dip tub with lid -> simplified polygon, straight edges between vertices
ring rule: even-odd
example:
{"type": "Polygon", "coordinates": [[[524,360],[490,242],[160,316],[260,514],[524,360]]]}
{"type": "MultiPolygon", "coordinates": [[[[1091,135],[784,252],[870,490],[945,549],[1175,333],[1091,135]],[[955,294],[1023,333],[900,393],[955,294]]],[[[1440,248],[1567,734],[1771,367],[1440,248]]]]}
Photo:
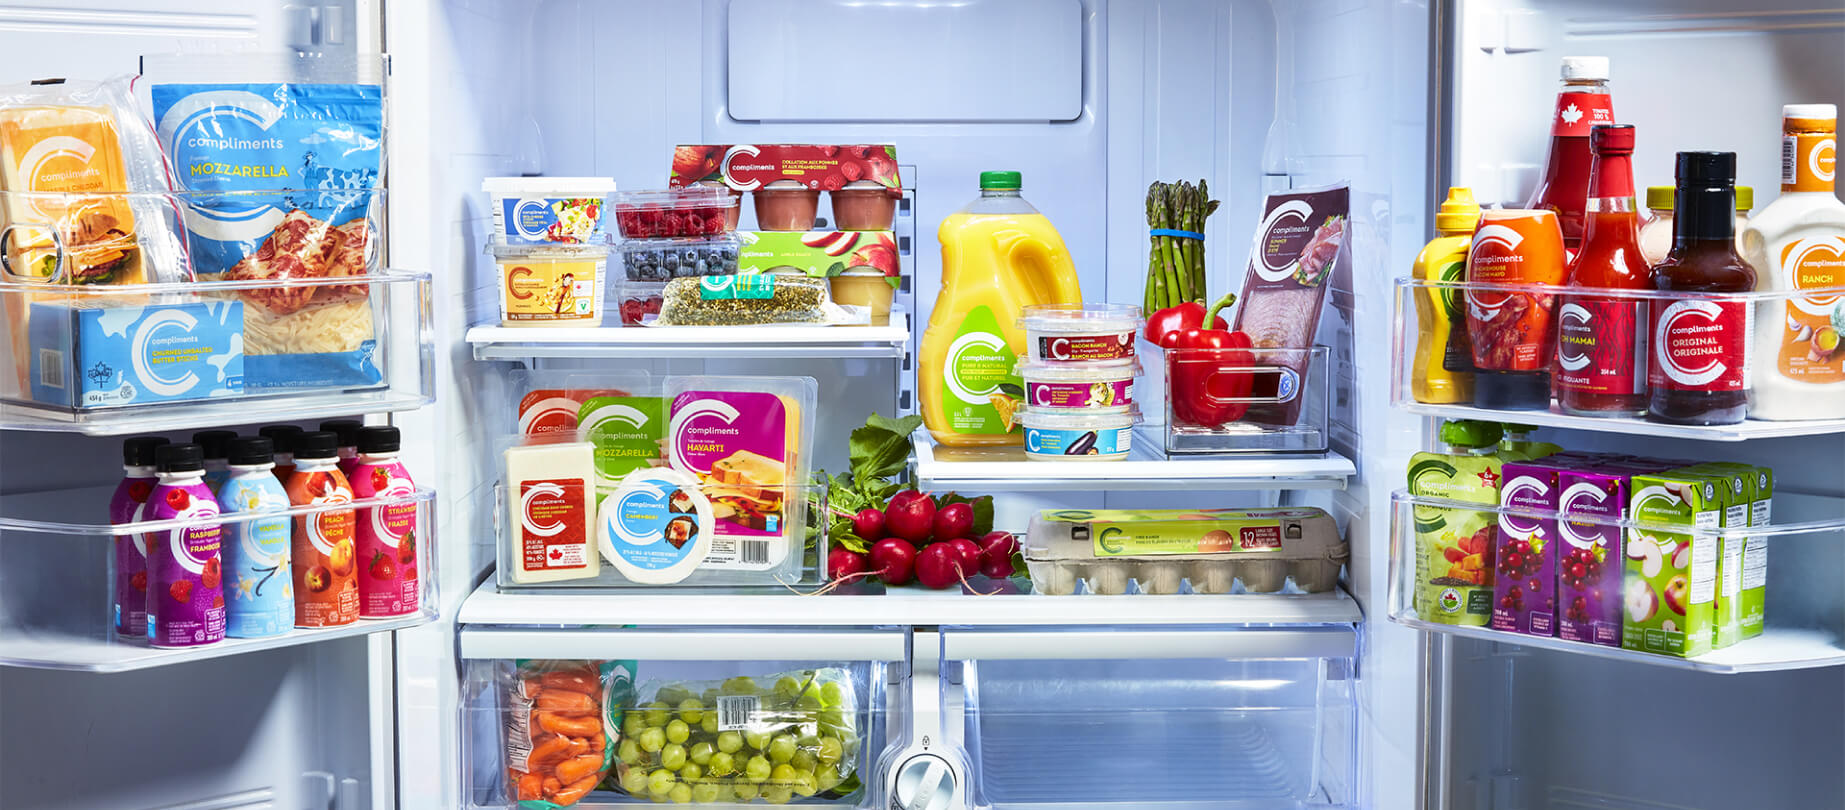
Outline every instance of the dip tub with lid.
{"type": "Polygon", "coordinates": [[[1026,331],[1029,359],[1037,363],[1057,363],[1128,360],[1135,357],[1135,339],[1142,323],[1140,307],[1132,305],[1086,303],[1031,305],[1023,308],[1020,324],[1026,331]]]}
{"type": "Polygon", "coordinates": [[[1036,410],[1079,413],[1125,413],[1132,408],[1134,401],[1134,382],[1139,370],[1137,363],[1132,359],[1075,363],[1044,363],[1020,362],[1018,371],[1023,380],[1026,407],[1036,410]]]}
{"type": "Polygon", "coordinates": [[[490,177],[483,180],[483,190],[489,194],[494,234],[499,242],[516,245],[581,244],[605,241],[606,237],[604,218],[608,197],[617,191],[616,183],[610,178],[586,177],[490,177]]]}
{"type": "Polygon", "coordinates": [[[1043,461],[1118,461],[1126,459],[1131,449],[1133,426],[1138,419],[1136,412],[1102,413],[1078,411],[1060,411],[1026,408],[1018,412],[1018,421],[1024,432],[1024,448],[1028,459],[1043,461]]]}

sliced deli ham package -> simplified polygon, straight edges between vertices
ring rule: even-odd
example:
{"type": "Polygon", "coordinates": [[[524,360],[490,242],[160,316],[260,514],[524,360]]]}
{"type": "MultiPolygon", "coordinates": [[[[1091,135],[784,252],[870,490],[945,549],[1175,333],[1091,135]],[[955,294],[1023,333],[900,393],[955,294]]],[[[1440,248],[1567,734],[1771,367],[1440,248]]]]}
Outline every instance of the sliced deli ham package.
{"type": "Polygon", "coordinates": [[[1291,427],[1301,418],[1310,354],[1305,352],[1267,352],[1263,349],[1295,349],[1312,347],[1328,291],[1334,278],[1349,278],[1349,234],[1350,187],[1342,183],[1324,187],[1292,190],[1267,196],[1240,294],[1233,328],[1250,335],[1257,364],[1283,368],[1283,374],[1256,374],[1252,396],[1282,398],[1285,402],[1251,405],[1245,421],[1291,427]]]}

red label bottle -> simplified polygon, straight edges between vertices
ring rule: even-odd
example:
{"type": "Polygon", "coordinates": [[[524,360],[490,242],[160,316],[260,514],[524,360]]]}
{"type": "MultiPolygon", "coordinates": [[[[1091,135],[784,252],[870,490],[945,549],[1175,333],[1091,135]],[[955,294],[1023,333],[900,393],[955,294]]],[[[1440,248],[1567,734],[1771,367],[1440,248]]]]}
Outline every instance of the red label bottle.
{"type": "MultiPolygon", "coordinates": [[[[1649,420],[1694,425],[1737,424],[1747,418],[1751,359],[1748,354],[1753,309],[1749,300],[1733,296],[1703,295],[1655,299],[1650,306],[1649,420]]],[[[1734,239],[1735,152],[1681,152],[1677,154],[1674,246],[1667,258],[1653,268],[1654,288],[1663,291],[1709,293],[1745,293],[1755,289],[1756,271],[1736,253],[1734,239]]]]}
{"type": "MultiPolygon", "coordinates": [[[[1559,407],[1566,413],[1594,416],[1637,416],[1645,414],[1647,403],[1647,301],[1641,297],[1566,296],[1558,312],[1558,342],[1555,373],[1559,407]]],[[[1571,265],[1567,285],[1573,288],[1652,289],[1651,271],[1639,250],[1637,207],[1630,165],[1635,139],[1633,126],[1615,125],[1593,127],[1591,138],[1593,152],[1586,228],[1582,245],[1571,265]]]]}
{"type": "Polygon", "coordinates": [[[1592,160],[1590,133],[1594,126],[1615,124],[1609,90],[1609,60],[1605,57],[1564,57],[1561,67],[1562,82],[1552,119],[1552,136],[1545,169],[1526,208],[1554,210],[1557,214],[1567,254],[1573,258],[1583,240],[1592,160]]]}

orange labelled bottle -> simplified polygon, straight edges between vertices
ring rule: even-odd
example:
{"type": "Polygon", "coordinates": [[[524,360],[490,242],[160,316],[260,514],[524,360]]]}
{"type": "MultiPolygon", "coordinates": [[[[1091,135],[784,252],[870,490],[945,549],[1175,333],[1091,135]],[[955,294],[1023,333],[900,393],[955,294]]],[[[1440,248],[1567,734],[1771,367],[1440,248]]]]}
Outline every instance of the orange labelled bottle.
{"type": "Polygon", "coordinates": [[[1502,209],[1484,211],[1475,232],[1467,266],[1467,282],[1511,287],[1467,290],[1467,325],[1475,369],[1474,402],[1480,408],[1544,411],[1550,404],[1550,368],[1554,350],[1552,315],[1556,296],[1535,288],[1560,286],[1565,280],[1566,268],[1563,239],[1556,214],[1550,210],[1502,209]]]}
{"type": "MultiPolygon", "coordinates": [[[[291,562],[297,627],[308,628],[348,625],[359,619],[360,601],[356,576],[356,512],[351,507],[295,517],[291,562]]],[[[331,432],[302,432],[291,440],[295,465],[285,484],[291,506],[350,504],[353,499],[351,487],[337,465],[337,435],[331,432]]]]}
{"type": "MultiPolygon", "coordinates": [[[[1555,372],[1558,405],[1565,413],[1593,416],[1640,416],[1646,411],[1647,301],[1641,298],[1567,295],[1562,300],[1557,316],[1558,341],[1555,372]]],[[[1650,266],[1644,260],[1638,241],[1638,215],[1630,162],[1635,142],[1634,126],[1596,126],[1591,133],[1593,157],[1584,241],[1569,270],[1568,287],[1649,290],[1652,286],[1650,266]]]]}

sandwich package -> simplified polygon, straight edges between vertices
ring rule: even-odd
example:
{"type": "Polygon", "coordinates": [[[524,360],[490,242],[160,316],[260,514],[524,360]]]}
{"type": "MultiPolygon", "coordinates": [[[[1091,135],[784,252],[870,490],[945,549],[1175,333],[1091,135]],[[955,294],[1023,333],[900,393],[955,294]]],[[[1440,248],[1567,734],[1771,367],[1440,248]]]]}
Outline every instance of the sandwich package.
{"type": "MultiPolygon", "coordinates": [[[[1299,189],[1267,195],[1264,204],[1264,216],[1255,234],[1232,329],[1249,335],[1256,364],[1283,368],[1283,375],[1257,374],[1254,397],[1275,397],[1278,391],[1302,391],[1312,354],[1301,350],[1313,347],[1327,292],[1335,278],[1349,279],[1350,248],[1350,188],[1344,183],[1319,188],[1299,189]]],[[[1244,420],[1260,424],[1291,426],[1299,421],[1305,396],[1282,397],[1286,401],[1252,404],[1244,420]]]]}
{"type": "Polygon", "coordinates": [[[1045,510],[1032,517],[1022,551],[1036,592],[1055,595],[1075,593],[1080,582],[1087,594],[1123,594],[1132,582],[1142,594],[1177,594],[1187,582],[1192,593],[1228,594],[1238,580],[1248,593],[1276,593],[1291,578],[1299,590],[1311,593],[1333,590],[1349,551],[1333,518],[1323,510],[1304,506],[1246,510],[1225,508],[1134,510],[1045,510]]]}

